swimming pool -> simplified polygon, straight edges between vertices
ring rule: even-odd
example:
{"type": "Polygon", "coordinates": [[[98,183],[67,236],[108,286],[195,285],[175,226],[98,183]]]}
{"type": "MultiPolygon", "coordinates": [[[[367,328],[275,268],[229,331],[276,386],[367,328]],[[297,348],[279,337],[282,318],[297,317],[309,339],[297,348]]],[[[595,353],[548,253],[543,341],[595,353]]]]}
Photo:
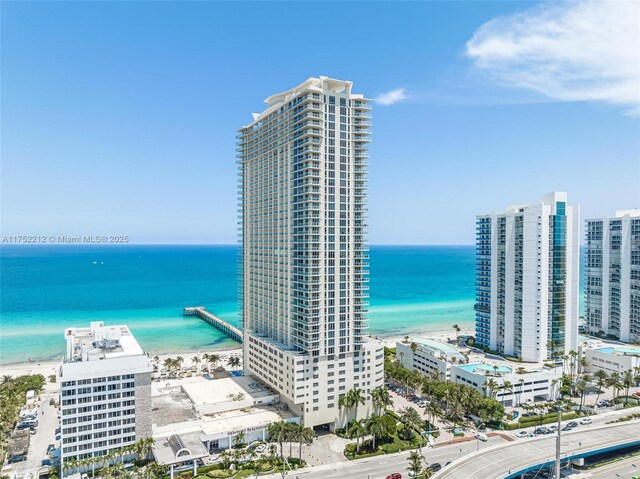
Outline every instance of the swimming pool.
{"type": "Polygon", "coordinates": [[[597,351],[609,354],[613,354],[617,353],[621,354],[640,355],[640,348],[626,347],[604,347],[602,348],[597,348],[596,351],[597,351]]]}
{"type": "Polygon", "coordinates": [[[509,374],[512,372],[512,368],[505,366],[498,366],[496,369],[493,365],[482,363],[478,364],[469,364],[457,366],[467,371],[474,372],[478,370],[486,372],[493,373],[509,374]]]}

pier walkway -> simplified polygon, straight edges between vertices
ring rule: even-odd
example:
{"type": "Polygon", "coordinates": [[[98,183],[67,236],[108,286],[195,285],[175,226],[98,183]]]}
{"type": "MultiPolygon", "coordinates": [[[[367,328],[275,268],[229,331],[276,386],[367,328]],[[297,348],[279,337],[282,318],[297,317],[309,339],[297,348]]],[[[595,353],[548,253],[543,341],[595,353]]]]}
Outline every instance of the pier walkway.
{"type": "Polygon", "coordinates": [[[187,307],[183,309],[183,316],[196,316],[215,328],[224,333],[232,339],[240,343],[243,343],[243,334],[240,329],[230,324],[207,311],[205,307],[201,306],[196,307],[187,307]]]}

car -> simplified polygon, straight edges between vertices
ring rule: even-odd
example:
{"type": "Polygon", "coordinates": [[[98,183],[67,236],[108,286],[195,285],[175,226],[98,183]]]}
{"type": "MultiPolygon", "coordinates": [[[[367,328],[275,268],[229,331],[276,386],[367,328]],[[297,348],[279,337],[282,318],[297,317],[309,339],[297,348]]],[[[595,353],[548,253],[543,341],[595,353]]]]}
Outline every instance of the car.
{"type": "Polygon", "coordinates": [[[562,431],[570,431],[574,428],[568,424],[561,428],[562,431]]]}
{"type": "Polygon", "coordinates": [[[484,442],[488,441],[488,437],[487,435],[482,433],[479,433],[474,436],[474,437],[479,440],[484,442]]]}
{"type": "Polygon", "coordinates": [[[31,429],[30,427],[29,433],[30,431],[30,435],[35,435],[37,431],[36,429],[32,427],[31,429]]]}
{"type": "Polygon", "coordinates": [[[555,425],[552,425],[548,427],[548,431],[552,433],[552,432],[556,432],[558,430],[558,426],[554,424],[555,425]]]}
{"type": "Polygon", "coordinates": [[[9,458],[8,461],[9,464],[16,463],[24,461],[26,461],[26,455],[14,455],[9,458]]]}
{"type": "Polygon", "coordinates": [[[427,471],[428,470],[435,472],[439,471],[442,467],[440,463],[433,463],[426,467],[427,471]]]}
{"type": "Polygon", "coordinates": [[[55,445],[53,444],[49,444],[47,448],[47,453],[49,453],[53,450],[55,449],[55,445]]]}
{"type": "Polygon", "coordinates": [[[61,434],[59,433],[55,435],[55,439],[56,441],[61,439],[61,434]]]}
{"type": "Polygon", "coordinates": [[[591,418],[589,417],[585,417],[580,420],[580,424],[587,425],[587,424],[591,424],[593,422],[591,418]]]}
{"type": "Polygon", "coordinates": [[[54,398],[50,398],[49,403],[49,405],[55,405],[55,400],[54,398]]]}
{"type": "Polygon", "coordinates": [[[259,445],[258,445],[256,449],[256,452],[260,453],[264,452],[267,448],[267,445],[263,443],[259,445]]]}
{"type": "Polygon", "coordinates": [[[572,427],[570,428],[578,427],[578,424],[579,425],[577,421],[571,421],[566,425],[568,426],[572,427]]]}
{"type": "Polygon", "coordinates": [[[385,478],[388,479],[402,479],[402,475],[399,473],[392,473],[385,478]]]}
{"type": "Polygon", "coordinates": [[[545,434],[547,430],[547,428],[543,426],[538,426],[540,427],[536,427],[533,433],[535,435],[545,434]]]}
{"type": "Polygon", "coordinates": [[[529,435],[528,431],[524,430],[521,430],[515,435],[520,438],[528,437],[529,435]]]}

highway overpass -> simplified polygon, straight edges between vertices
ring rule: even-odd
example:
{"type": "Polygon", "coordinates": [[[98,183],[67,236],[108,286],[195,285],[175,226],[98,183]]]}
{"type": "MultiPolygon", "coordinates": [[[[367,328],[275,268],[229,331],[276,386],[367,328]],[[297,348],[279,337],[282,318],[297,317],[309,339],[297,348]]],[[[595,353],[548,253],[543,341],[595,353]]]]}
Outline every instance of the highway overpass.
{"type": "MultiPolygon", "coordinates": [[[[510,443],[493,446],[465,456],[446,467],[433,476],[432,479],[510,479],[530,470],[534,470],[542,466],[551,464],[555,461],[556,435],[546,435],[541,437],[520,440],[510,443]]],[[[570,432],[561,432],[561,458],[563,463],[571,459],[576,459],[624,447],[635,445],[640,446],[640,420],[601,426],[582,426],[570,432]]]]}

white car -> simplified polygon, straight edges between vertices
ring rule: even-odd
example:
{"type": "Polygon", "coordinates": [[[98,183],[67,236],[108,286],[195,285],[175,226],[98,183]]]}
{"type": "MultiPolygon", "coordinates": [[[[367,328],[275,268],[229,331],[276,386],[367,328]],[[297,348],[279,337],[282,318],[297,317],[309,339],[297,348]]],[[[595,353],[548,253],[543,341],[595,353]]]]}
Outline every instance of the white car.
{"type": "Polygon", "coordinates": [[[529,435],[528,431],[524,430],[521,430],[515,435],[520,438],[528,437],[529,435]]]}
{"type": "Polygon", "coordinates": [[[267,445],[263,443],[256,447],[256,451],[257,453],[261,453],[265,451],[267,447],[267,445]]]}
{"type": "Polygon", "coordinates": [[[589,417],[585,417],[580,420],[580,424],[587,425],[592,423],[592,419],[589,417]]]}
{"type": "Polygon", "coordinates": [[[479,433],[474,436],[474,437],[479,440],[485,442],[489,441],[488,440],[488,436],[485,434],[479,433]]]}

